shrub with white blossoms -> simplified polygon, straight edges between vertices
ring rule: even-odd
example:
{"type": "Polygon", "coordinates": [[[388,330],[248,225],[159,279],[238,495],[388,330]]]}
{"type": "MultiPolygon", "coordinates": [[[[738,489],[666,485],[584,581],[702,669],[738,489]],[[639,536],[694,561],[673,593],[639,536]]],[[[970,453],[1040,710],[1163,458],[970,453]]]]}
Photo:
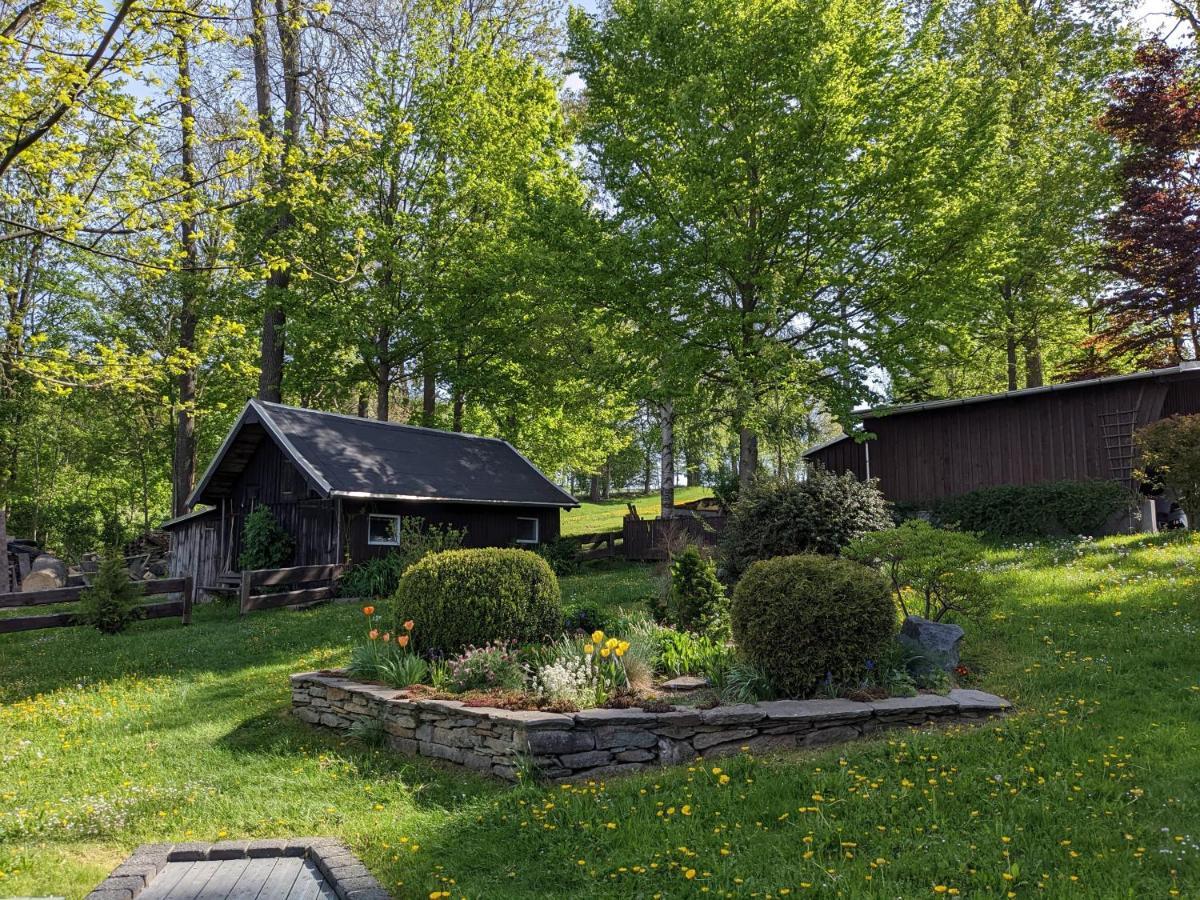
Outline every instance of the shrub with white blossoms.
{"type": "Polygon", "coordinates": [[[531,682],[532,691],[537,694],[550,700],[568,701],[582,707],[596,702],[598,685],[593,668],[586,657],[561,657],[553,662],[538,669],[531,682]]]}

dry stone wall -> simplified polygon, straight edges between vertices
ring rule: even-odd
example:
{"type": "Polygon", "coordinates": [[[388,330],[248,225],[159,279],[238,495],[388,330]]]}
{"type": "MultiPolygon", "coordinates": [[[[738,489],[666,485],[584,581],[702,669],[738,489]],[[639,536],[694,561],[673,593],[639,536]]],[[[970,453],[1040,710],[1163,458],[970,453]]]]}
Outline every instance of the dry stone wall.
{"type": "Polygon", "coordinates": [[[983,691],[958,689],[944,696],[931,694],[866,702],[842,700],[784,700],[701,709],[678,707],[669,712],[649,712],[638,709],[591,709],[569,714],[469,706],[457,700],[409,699],[393,688],[355,682],[335,673],[313,672],[291,676],[293,713],[306,722],[342,731],[361,721],[380,721],[392,748],[404,754],[439,759],[512,781],[521,767],[531,767],[540,778],[555,780],[595,777],[737,752],[745,746],[758,751],[819,746],[846,741],[884,729],[922,725],[932,721],[974,721],[1005,713],[1011,706],[1006,700],[983,691]]]}

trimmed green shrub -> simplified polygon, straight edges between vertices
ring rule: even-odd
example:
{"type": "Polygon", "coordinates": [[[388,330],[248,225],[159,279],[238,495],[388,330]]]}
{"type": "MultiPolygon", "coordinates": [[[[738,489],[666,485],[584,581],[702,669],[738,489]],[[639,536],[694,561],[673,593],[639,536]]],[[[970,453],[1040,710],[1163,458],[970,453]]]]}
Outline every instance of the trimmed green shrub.
{"type": "Polygon", "coordinates": [[[606,631],[611,630],[612,620],[610,615],[598,605],[594,603],[588,602],[575,605],[565,611],[563,623],[564,631],[571,634],[578,633],[590,634],[596,630],[606,631]]]}
{"type": "Polygon", "coordinates": [[[734,590],[732,602],[732,630],[740,654],[767,677],[773,687],[783,696],[806,696],[823,681],[838,682],[858,677],[869,662],[881,659],[896,631],[896,612],[886,580],[875,570],[846,559],[813,555],[795,555],[756,562],[747,570],[734,590]]]}
{"type": "Polygon", "coordinates": [[[535,551],[546,560],[556,575],[560,577],[577,573],[580,568],[580,544],[576,539],[568,537],[560,537],[551,541],[539,544],[535,551]]]}
{"type": "Polygon", "coordinates": [[[888,505],[874,480],[860,481],[850,472],[836,476],[821,468],[814,468],[805,480],[797,482],[762,481],[742,493],[733,506],[720,540],[723,565],[729,576],[735,578],[755,561],[803,553],[836,554],[852,540],[863,534],[892,527],[893,522],[888,505]]]}
{"type": "Polygon", "coordinates": [[[1009,485],[988,487],[937,502],[932,511],[940,523],[955,525],[963,530],[1004,538],[1047,537],[1096,534],[1112,516],[1131,507],[1133,495],[1118,482],[1106,480],[1066,481],[1029,485],[1009,485]]]}
{"type": "Polygon", "coordinates": [[[348,597],[375,598],[389,597],[394,594],[405,571],[414,563],[432,553],[460,548],[466,532],[447,525],[426,525],[422,517],[402,517],[398,546],[386,554],[352,566],[339,581],[339,594],[348,597]]]}
{"type": "Polygon", "coordinates": [[[1158,487],[1171,489],[1194,527],[1200,519],[1200,415],[1169,417],[1142,428],[1134,435],[1141,455],[1141,477],[1158,487]]]}
{"type": "Polygon", "coordinates": [[[255,570],[281,568],[291,561],[294,550],[294,540],[278,521],[268,506],[260,504],[245,518],[242,541],[243,549],[239,559],[239,565],[242,570],[255,570]]]}
{"type": "Polygon", "coordinates": [[[719,637],[728,620],[728,601],[724,587],[718,579],[714,562],[693,545],[689,545],[671,562],[671,580],[666,602],[666,618],[669,624],[678,629],[695,632],[717,632],[714,636],[719,637]]]}
{"type": "Polygon", "coordinates": [[[905,616],[914,614],[939,622],[950,611],[976,615],[990,604],[993,592],[978,569],[984,558],[984,547],[974,534],[936,528],[924,520],[910,520],[893,529],[862,535],[844,550],[844,556],[862,563],[879,567],[890,582],[896,602],[905,616]]]}
{"type": "Polygon", "coordinates": [[[395,621],[414,620],[421,634],[421,647],[454,654],[469,646],[483,646],[493,641],[513,641],[520,644],[542,640],[562,632],[561,594],[556,576],[542,557],[530,551],[503,548],[449,550],[432,554],[411,566],[402,577],[393,602],[395,621]]]}
{"type": "Polygon", "coordinates": [[[106,634],[117,634],[139,617],[138,606],[141,602],[142,592],[137,584],[132,581],[121,557],[114,552],[103,557],[98,571],[91,584],[80,596],[80,609],[75,618],[78,624],[91,625],[106,634]]]}

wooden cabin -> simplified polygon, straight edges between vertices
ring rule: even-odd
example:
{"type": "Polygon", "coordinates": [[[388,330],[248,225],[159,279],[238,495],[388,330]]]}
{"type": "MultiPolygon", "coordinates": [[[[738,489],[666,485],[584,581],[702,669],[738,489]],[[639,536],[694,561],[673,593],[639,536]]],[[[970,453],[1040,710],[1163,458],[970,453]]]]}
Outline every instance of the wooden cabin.
{"type": "Polygon", "coordinates": [[[855,436],[844,435],[808,450],[804,457],[834,472],[850,471],[862,478],[876,477],[885,496],[894,503],[919,504],[991,486],[1111,479],[1133,488],[1135,462],[1134,431],[1150,423],[1174,415],[1200,413],[1200,362],[1187,362],[1168,368],[975,397],[880,408],[861,412],[861,426],[855,436]]]}
{"type": "Polygon", "coordinates": [[[502,440],[324,412],[253,400],[248,403],[189,498],[188,505],[197,509],[164,524],[172,539],[171,576],[192,575],[199,587],[215,587],[237,572],[244,518],[259,504],[266,504],[296,543],[291,565],[353,564],[393,550],[405,516],[464,530],[464,546],[534,546],[558,538],[560,509],[579,506],[575,499],[544,476],[528,459],[502,440]]]}

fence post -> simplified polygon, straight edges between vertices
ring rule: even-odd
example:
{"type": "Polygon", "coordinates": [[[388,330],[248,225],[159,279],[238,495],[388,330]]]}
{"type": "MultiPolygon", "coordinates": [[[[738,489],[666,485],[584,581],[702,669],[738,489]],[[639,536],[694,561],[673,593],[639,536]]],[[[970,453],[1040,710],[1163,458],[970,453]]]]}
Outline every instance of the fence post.
{"type": "Polygon", "coordinates": [[[182,614],[181,623],[184,625],[190,625],[192,621],[193,595],[193,580],[191,576],[185,576],[182,594],[182,614]]]}
{"type": "Polygon", "coordinates": [[[239,605],[240,614],[245,615],[249,610],[249,606],[251,585],[250,572],[245,569],[241,574],[239,605]]]}

